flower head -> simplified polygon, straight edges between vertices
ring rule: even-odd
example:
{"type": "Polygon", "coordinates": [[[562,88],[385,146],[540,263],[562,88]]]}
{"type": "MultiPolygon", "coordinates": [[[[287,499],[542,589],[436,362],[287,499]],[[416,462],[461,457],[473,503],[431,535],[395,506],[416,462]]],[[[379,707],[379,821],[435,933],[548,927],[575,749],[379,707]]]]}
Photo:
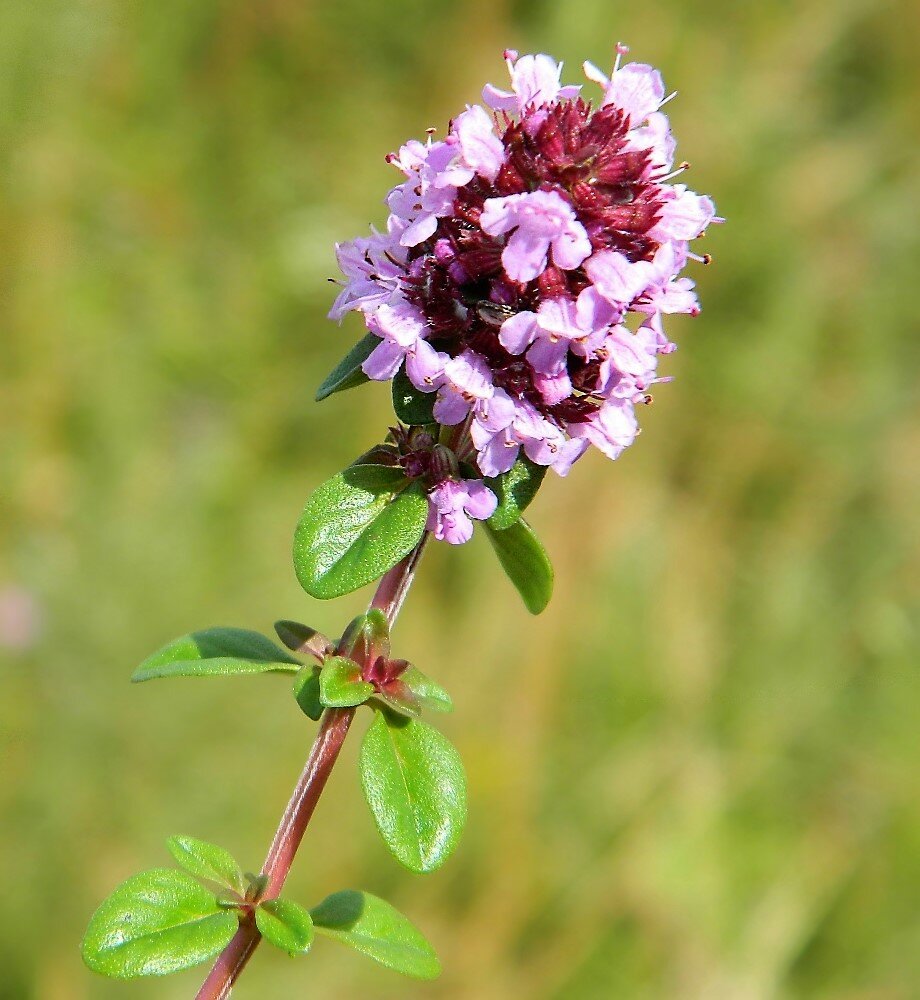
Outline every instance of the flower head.
{"type": "MultiPolygon", "coordinates": [[[[693,281],[680,275],[689,260],[708,260],[690,252],[689,244],[717,219],[712,201],[672,181],[687,165],[672,171],[674,143],[663,108],[668,99],[659,71],[640,63],[619,64],[626,49],[620,45],[611,75],[585,63],[586,78],[602,88],[595,104],[583,99],[580,87],[561,84],[561,65],[546,55],[505,54],[511,80],[509,91],[487,86],[482,95],[489,109],[472,105],[455,117],[443,141],[409,142],[389,160],[407,176],[386,199],[391,212],[386,232],[337,248],[347,282],[330,315],[358,309],[381,342],[363,365],[371,379],[391,379],[402,366],[417,390],[436,393],[434,416],[441,425],[457,425],[470,449],[468,468],[488,477],[506,472],[521,454],[564,475],[591,444],[615,459],[639,433],[635,407],[650,400],[660,356],[675,350],[662,327],[665,314],[699,312],[693,281]]],[[[454,474],[430,481],[431,530],[450,541],[463,541],[495,497],[480,482],[454,474]]]]}

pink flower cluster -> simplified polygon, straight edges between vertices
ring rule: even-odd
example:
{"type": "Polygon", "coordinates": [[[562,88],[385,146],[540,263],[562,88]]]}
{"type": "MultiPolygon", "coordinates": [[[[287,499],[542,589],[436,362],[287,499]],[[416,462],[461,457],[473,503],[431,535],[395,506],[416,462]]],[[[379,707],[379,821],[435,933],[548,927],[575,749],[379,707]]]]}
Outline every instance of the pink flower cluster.
{"type": "MultiPolygon", "coordinates": [[[[699,312],[693,281],[680,275],[688,259],[702,260],[687,245],[717,219],[712,201],[670,181],[685,168],[672,169],[675,144],[661,107],[668,101],[660,74],[647,64],[620,64],[621,46],[610,78],[586,62],[585,75],[603,89],[596,105],[580,97],[581,87],[560,85],[561,66],[548,56],[505,53],[512,89],[483,88],[483,99],[492,111],[473,105],[455,118],[444,141],[409,142],[388,159],[407,176],[386,198],[390,213],[386,231],[337,246],[339,264],[347,279],[329,315],[336,320],[357,309],[380,342],[362,366],[374,380],[392,379],[402,366],[416,389],[437,394],[433,412],[441,425],[466,424],[480,474],[491,478],[509,470],[520,454],[565,476],[590,444],[615,459],[638,435],[635,405],[650,401],[649,388],[657,381],[658,356],[675,350],[661,324],[664,314],[699,312]]],[[[481,483],[452,477],[449,486],[435,484],[430,495],[432,529],[451,542],[467,540],[470,520],[492,513],[481,483]]]]}

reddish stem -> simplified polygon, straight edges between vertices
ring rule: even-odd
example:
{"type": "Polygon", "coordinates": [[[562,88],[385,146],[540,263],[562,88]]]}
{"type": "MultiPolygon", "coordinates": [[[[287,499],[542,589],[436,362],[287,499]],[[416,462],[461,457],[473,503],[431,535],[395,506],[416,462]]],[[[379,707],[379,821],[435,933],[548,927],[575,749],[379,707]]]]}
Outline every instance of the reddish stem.
{"type": "MultiPolygon", "coordinates": [[[[262,898],[274,898],[280,893],[320,796],[336,761],[354,716],[355,708],[342,709],[328,709],[324,714],[306,764],[279,824],[262,870],[269,880],[262,898]]],[[[225,1000],[261,939],[252,914],[242,918],[238,930],[220,955],[196,996],[196,1000],[225,1000]]],[[[428,537],[427,532],[413,551],[381,578],[370,607],[384,611],[391,626],[395,621],[412,581],[428,537]]]]}

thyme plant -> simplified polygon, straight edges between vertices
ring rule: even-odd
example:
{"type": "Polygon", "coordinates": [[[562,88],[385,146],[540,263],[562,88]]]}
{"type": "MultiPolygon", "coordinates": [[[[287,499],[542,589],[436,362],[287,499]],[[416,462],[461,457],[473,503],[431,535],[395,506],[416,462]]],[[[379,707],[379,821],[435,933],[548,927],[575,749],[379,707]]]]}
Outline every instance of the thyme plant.
{"type": "Polygon", "coordinates": [[[375,826],[395,859],[415,874],[436,871],[457,847],[466,819],[466,785],[460,755],[430,720],[453,706],[443,686],[391,650],[391,631],[429,539],[462,545],[479,523],[529,611],[538,615],[550,599],[554,577],[548,556],[523,516],[550,468],[563,477],[591,445],[615,459],[638,435],[637,407],[650,403],[660,357],[675,350],[663,328],[665,314],[699,312],[692,279],[680,276],[688,260],[707,262],[688,247],[716,218],[712,201],[673,181],[688,165],[674,166],[674,142],[662,107],[668,100],[659,72],[646,64],[621,63],[626,47],[618,46],[611,76],[586,63],[585,74],[602,92],[594,103],[560,81],[562,67],[548,56],[505,53],[512,89],[483,88],[484,104],[460,112],[443,140],[410,141],[388,159],[406,178],[389,193],[387,229],[336,247],[344,280],[330,316],[360,312],[368,331],[319,387],[317,400],[373,380],[392,382],[394,421],[380,441],[312,493],[295,530],[294,571],[308,595],[327,601],[379,580],[371,605],[333,638],[293,620],[274,624],[279,644],[256,632],[230,627],[193,632],[168,644],[142,663],[131,680],[265,673],[289,674],[296,706],[319,727],[310,755],[258,874],[246,871],[224,848],[186,836],[171,837],[166,844],[178,867],[147,870],[118,886],[93,915],[83,943],[84,962],[95,972],[119,978],[166,974],[218,957],[197,996],[202,1000],[226,997],[262,939],[292,955],[308,953],[318,932],[396,971],[425,980],[439,975],[438,956],[419,930],[386,901],[357,890],[336,891],[309,909],[283,895],[287,875],[346,736],[361,715],[360,780],[375,826]]]}

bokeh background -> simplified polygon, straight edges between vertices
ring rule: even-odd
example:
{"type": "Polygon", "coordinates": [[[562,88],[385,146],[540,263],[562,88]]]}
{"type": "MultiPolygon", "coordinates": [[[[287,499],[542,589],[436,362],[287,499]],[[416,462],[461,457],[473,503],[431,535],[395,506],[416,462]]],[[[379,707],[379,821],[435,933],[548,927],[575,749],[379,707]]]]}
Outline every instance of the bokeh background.
{"type": "Polygon", "coordinates": [[[708,233],[714,266],[697,270],[704,314],[671,324],[680,345],[638,445],[615,465],[593,456],[543,490],[531,517],[556,561],[557,595],[542,618],[529,619],[481,539],[460,550],[430,552],[398,630],[398,649],[450,687],[458,709],[444,724],[468,764],[472,815],[459,852],[439,875],[415,878],[396,868],[374,833],[356,782],[355,740],[321,804],[288,890],[307,905],[342,887],[361,887],[389,897],[429,933],[446,965],[439,983],[415,985],[323,939],[302,963],[260,951],[238,989],[240,999],[309,996],[477,1000],[651,998],[906,1000],[920,996],[920,698],[916,606],[920,454],[916,293],[919,263],[917,6],[868,0],[610,4],[607,0],[335,0],[131,0],[11,0],[0,7],[0,847],[6,887],[0,922],[0,996],[17,1000],[185,999],[198,988],[202,970],[151,983],[111,984],[83,970],[77,944],[94,905],[130,872],[168,862],[163,838],[177,831],[218,841],[256,868],[313,736],[280,678],[129,686],[129,671],[155,647],[190,629],[220,623],[267,630],[275,617],[297,617],[333,633],[365,600],[363,593],[325,606],[300,592],[288,561],[291,531],[308,492],[379,437],[387,392],[374,386],[313,405],[315,385],[361,331],[354,316],[340,329],[327,321],[334,243],[384,222],[383,193],[397,179],[383,155],[476,99],[483,81],[504,82],[503,47],[557,54],[575,81],[583,57],[607,67],[620,38],[681,92],[670,110],[694,188],[713,193],[729,224],[708,233]]]}

